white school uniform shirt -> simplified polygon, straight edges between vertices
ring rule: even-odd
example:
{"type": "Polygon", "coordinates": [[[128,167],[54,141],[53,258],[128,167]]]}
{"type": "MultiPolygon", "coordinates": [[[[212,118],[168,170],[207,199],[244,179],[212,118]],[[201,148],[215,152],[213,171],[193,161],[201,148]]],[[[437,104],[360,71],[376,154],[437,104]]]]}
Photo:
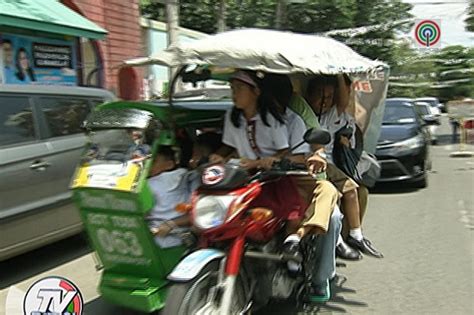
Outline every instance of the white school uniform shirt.
{"type": "Polygon", "coordinates": [[[241,114],[240,121],[240,127],[238,128],[233,125],[230,118],[231,114],[231,110],[227,110],[225,117],[223,136],[223,143],[236,149],[238,153],[239,157],[253,159],[273,156],[280,150],[289,148],[289,136],[287,126],[278,121],[269,113],[267,113],[267,121],[269,126],[265,125],[260,115],[258,114],[248,121],[241,114]],[[257,148],[252,148],[252,141],[257,148]]]}
{"type": "MultiPolygon", "coordinates": [[[[174,219],[183,215],[178,213],[175,208],[178,203],[189,202],[191,194],[191,189],[187,180],[187,170],[183,168],[179,168],[174,170],[164,172],[148,179],[149,186],[155,198],[155,204],[150,213],[150,218],[161,219],[158,221],[151,221],[150,226],[157,227],[165,221],[174,219]]],[[[169,235],[165,237],[155,237],[155,241],[160,247],[165,248],[181,245],[182,242],[179,236],[173,235],[169,235]]],[[[172,231],[186,230],[184,228],[177,228],[172,231]]]]}
{"type": "Polygon", "coordinates": [[[346,126],[353,128],[353,133],[350,139],[351,148],[355,148],[355,119],[351,115],[346,112],[342,112],[339,116],[337,110],[337,106],[334,105],[329,111],[321,115],[320,123],[321,127],[328,130],[331,135],[331,139],[330,143],[325,146],[325,150],[327,155],[327,160],[334,165],[332,153],[334,146],[334,141],[335,133],[342,128],[346,126]]]}
{"type": "MultiPolygon", "coordinates": [[[[304,141],[303,137],[307,129],[303,119],[295,112],[288,108],[286,111],[285,119],[287,127],[289,134],[289,142],[290,148],[292,148],[304,141]]],[[[291,152],[293,154],[306,154],[311,152],[310,144],[305,143],[300,146],[291,152]]]]}

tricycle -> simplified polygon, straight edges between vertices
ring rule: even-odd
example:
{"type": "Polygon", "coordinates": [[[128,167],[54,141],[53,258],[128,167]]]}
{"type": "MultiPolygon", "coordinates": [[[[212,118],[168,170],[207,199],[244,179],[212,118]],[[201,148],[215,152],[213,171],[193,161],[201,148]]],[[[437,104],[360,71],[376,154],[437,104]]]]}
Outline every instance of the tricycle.
{"type": "Polygon", "coordinates": [[[83,124],[90,140],[75,173],[71,185],[74,201],[78,208],[92,247],[97,255],[102,271],[99,287],[99,292],[104,299],[114,304],[145,312],[152,312],[163,308],[166,298],[168,281],[166,277],[179,261],[186,251],[185,245],[162,248],[155,243],[153,236],[150,232],[148,215],[155,201],[147,183],[151,164],[157,149],[160,145],[179,145],[182,140],[175,132],[184,132],[203,125],[203,120],[207,127],[220,124],[220,118],[223,114],[222,103],[214,103],[215,110],[204,110],[164,106],[163,104],[118,101],[98,106],[83,124]],[[173,114],[173,124],[169,123],[173,114]]]}
{"type": "MultiPolygon", "coordinates": [[[[275,31],[250,29],[226,32],[188,43],[173,46],[153,56],[126,61],[124,66],[135,66],[155,64],[178,68],[177,74],[171,80],[168,103],[136,102],[115,102],[99,106],[84,123],[91,136],[91,141],[77,170],[72,185],[74,197],[92,244],[104,268],[99,288],[103,297],[115,304],[146,312],[164,309],[165,314],[235,314],[249,311],[256,296],[256,285],[241,268],[247,259],[265,259],[272,264],[285,261],[285,257],[265,249],[274,249],[273,236],[281,226],[281,222],[273,218],[272,212],[264,208],[250,209],[243,207],[223,206],[210,195],[204,206],[195,192],[192,204],[183,205],[186,210],[191,210],[193,223],[201,235],[198,246],[188,250],[183,246],[163,249],[156,245],[146,219],[153,205],[153,197],[147,184],[151,162],[158,148],[163,145],[185,146],[189,152],[190,142],[180,138],[184,132],[192,139],[196,134],[196,127],[219,129],[222,125],[222,116],[232,105],[231,101],[212,102],[208,100],[176,101],[176,88],[190,83],[194,86],[208,80],[226,81],[237,68],[260,72],[290,75],[296,92],[302,94],[308,78],[324,74],[350,76],[354,84],[352,110],[363,133],[365,150],[373,153],[378,139],[388,81],[388,67],[383,63],[362,57],[345,45],[329,38],[275,31]],[[136,142],[130,143],[129,138],[132,130],[139,130],[143,138],[141,154],[134,156],[136,142]],[[256,233],[253,237],[261,243],[256,250],[245,253],[249,228],[256,233]],[[245,221],[245,225],[233,230],[229,238],[224,237],[225,231],[216,232],[221,227],[245,221]],[[199,223],[199,212],[213,221],[211,227],[199,223]],[[214,248],[212,244],[233,241],[233,246],[214,248]],[[206,295],[194,294],[201,288],[206,295]],[[200,280],[210,284],[202,288],[200,280]],[[173,296],[167,298],[170,289],[173,296]]],[[[227,169],[223,166],[212,166],[202,169],[202,181],[224,180],[227,169]]],[[[234,166],[231,171],[240,179],[239,185],[226,187],[227,191],[232,188],[259,186],[234,166]]],[[[270,291],[268,297],[287,296],[294,293],[279,282],[270,291]]]]}

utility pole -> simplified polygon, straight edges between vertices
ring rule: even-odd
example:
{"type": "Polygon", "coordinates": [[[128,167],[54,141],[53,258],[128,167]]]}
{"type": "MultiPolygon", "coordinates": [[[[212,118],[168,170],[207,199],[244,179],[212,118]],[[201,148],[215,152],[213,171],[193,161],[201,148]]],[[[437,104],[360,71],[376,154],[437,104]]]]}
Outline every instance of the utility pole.
{"type": "Polygon", "coordinates": [[[219,5],[218,15],[217,26],[217,32],[220,33],[225,31],[226,29],[226,0],[220,0],[219,5]]]}
{"type": "Polygon", "coordinates": [[[285,15],[286,3],[286,1],[284,0],[278,0],[277,3],[276,9],[275,24],[275,28],[278,29],[282,29],[283,20],[285,15]]]}
{"type": "MultiPolygon", "coordinates": [[[[165,0],[166,10],[166,19],[167,31],[168,47],[173,44],[178,43],[179,29],[179,0],[165,0]]],[[[168,89],[170,89],[172,80],[177,70],[176,68],[170,68],[168,73],[169,77],[168,83],[168,89]]],[[[171,92],[170,90],[167,92],[171,92]]]]}
{"type": "Polygon", "coordinates": [[[277,0],[277,4],[275,18],[275,28],[278,29],[282,29],[286,21],[287,9],[287,5],[296,4],[301,4],[306,2],[308,0],[277,0]]]}

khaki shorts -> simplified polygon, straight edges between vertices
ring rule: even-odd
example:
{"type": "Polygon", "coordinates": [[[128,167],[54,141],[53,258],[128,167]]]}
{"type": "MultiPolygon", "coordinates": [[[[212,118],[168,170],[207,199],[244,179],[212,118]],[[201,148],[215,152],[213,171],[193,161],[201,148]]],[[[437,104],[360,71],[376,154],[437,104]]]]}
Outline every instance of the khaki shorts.
{"type": "Polygon", "coordinates": [[[339,192],[344,194],[345,193],[352,190],[357,189],[359,186],[354,180],[349,177],[341,170],[333,164],[329,163],[328,162],[326,172],[328,180],[336,187],[339,192]]]}

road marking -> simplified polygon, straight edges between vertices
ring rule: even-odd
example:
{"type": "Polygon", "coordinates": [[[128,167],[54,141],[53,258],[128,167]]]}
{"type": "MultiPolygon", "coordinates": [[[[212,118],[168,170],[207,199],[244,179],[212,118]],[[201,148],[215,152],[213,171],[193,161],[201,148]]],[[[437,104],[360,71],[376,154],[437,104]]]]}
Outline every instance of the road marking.
{"type": "Polygon", "coordinates": [[[463,200],[458,200],[457,204],[460,215],[459,221],[464,224],[465,227],[469,229],[474,229],[474,212],[471,208],[469,211],[466,206],[466,202],[463,200]]]}

